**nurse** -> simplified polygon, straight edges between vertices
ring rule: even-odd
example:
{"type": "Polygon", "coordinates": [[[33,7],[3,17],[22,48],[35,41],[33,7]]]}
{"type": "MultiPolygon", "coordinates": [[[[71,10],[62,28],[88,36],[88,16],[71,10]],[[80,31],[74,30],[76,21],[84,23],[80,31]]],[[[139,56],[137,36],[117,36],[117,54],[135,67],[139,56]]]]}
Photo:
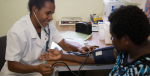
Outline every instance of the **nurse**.
{"type": "Polygon", "coordinates": [[[46,65],[44,61],[40,61],[38,58],[41,54],[46,53],[48,49],[50,49],[52,41],[56,43],[64,49],[64,50],[69,51],[74,51],[85,52],[85,50],[87,50],[91,51],[90,47],[80,47],[72,44],[63,39],[63,38],[59,33],[54,24],[52,14],[54,13],[55,9],[55,5],[54,0],[29,0],[28,6],[29,8],[30,14],[23,17],[14,24],[7,34],[7,44],[6,53],[5,57],[6,61],[0,73],[0,76],[42,76],[49,76],[51,75],[53,71],[53,67],[50,66],[52,65],[46,65]]]}

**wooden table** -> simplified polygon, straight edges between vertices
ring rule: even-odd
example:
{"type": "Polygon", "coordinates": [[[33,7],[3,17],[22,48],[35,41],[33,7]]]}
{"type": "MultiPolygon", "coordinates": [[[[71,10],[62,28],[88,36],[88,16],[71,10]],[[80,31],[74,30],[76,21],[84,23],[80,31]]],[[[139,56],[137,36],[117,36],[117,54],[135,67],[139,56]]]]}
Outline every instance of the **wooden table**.
{"type": "MultiPolygon", "coordinates": [[[[105,40],[99,40],[99,37],[98,32],[92,32],[92,36],[86,41],[89,41],[90,46],[91,45],[95,45],[100,47],[101,48],[102,47],[109,46],[111,45],[106,45],[104,41],[105,40]]],[[[80,70],[93,70],[108,69],[113,69],[111,68],[115,65],[113,64],[103,64],[99,65],[95,64],[89,64],[91,65],[88,64],[84,65],[84,67],[80,70]]],[[[59,22],[57,22],[56,25],[56,27],[60,33],[61,34],[67,31],[75,31],[75,25],[59,25],[59,22]]],[[[57,76],[59,70],[60,71],[70,71],[67,69],[68,68],[63,65],[65,64],[56,64],[54,70],[54,72],[52,76],[55,76],[56,73],[56,76],[57,76]]],[[[70,69],[75,71],[76,69],[76,72],[79,68],[81,64],[79,63],[72,62],[68,61],[62,61],[68,64],[66,65],[69,65],[70,69]]],[[[48,64],[52,64],[57,61],[48,61],[48,64]]],[[[55,45],[57,46],[59,45],[53,44],[51,45],[55,45]]]]}

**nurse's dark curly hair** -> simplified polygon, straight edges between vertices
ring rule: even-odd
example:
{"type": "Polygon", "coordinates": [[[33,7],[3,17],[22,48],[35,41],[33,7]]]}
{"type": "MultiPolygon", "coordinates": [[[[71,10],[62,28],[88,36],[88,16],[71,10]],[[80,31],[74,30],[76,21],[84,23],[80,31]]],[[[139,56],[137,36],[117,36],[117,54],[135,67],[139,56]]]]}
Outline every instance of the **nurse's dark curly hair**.
{"type": "Polygon", "coordinates": [[[142,10],[143,9],[141,9],[136,6],[130,5],[128,6],[122,6],[118,9],[117,9],[109,15],[108,20],[109,18],[110,24],[110,30],[115,34],[118,39],[120,39],[125,35],[127,35],[132,41],[134,43],[138,45],[142,44],[148,37],[150,34],[150,29],[149,20],[146,15],[142,10]]]}
{"type": "Polygon", "coordinates": [[[40,10],[44,5],[46,1],[51,1],[49,2],[55,3],[55,1],[53,0],[29,0],[28,4],[28,8],[31,14],[32,10],[32,8],[34,5],[40,10]]]}

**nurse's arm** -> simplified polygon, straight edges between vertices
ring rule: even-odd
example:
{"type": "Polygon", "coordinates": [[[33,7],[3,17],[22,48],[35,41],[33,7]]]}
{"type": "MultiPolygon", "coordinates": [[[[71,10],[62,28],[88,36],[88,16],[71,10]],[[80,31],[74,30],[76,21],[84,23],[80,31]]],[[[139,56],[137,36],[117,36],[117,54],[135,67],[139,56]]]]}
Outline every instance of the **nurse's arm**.
{"type": "Polygon", "coordinates": [[[28,73],[37,72],[37,66],[25,65],[19,62],[12,61],[8,61],[8,69],[13,72],[22,73],[28,73]]]}
{"type": "Polygon", "coordinates": [[[8,69],[13,72],[20,73],[27,73],[38,72],[42,74],[43,75],[47,74],[45,75],[51,75],[53,72],[53,68],[51,68],[51,65],[41,64],[33,66],[31,65],[26,65],[19,62],[13,61],[8,61],[8,69]]]}

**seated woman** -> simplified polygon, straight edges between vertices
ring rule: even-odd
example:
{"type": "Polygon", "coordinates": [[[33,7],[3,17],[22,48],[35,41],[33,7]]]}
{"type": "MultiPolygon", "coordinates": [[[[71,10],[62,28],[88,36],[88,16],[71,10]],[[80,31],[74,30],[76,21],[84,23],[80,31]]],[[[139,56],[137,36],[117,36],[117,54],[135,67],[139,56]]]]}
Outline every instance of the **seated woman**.
{"type": "MultiPolygon", "coordinates": [[[[150,34],[150,29],[149,20],[143,11],[139,8],[136,6],[130,5],[128,6],[123,6],[111,13],[109,17],[108,18],[110,22],[110,34],[112,35],[111,38],[113,44],[115,48],[110,48],[112,49],[111,51],[115,50],[113,51],[116,53],[110,53],[113,58],[113,54],[115,58],[116,55],[116,62],[113,69],[112,70],[109,74],[109,76],[115,76],[119,75],[124,76],[131,76],[129,75],[136,76],[146,76],[150,75],[150,40],[149,42],[148,37],[150,34]]],[[[46,54],[40,55],[42,56],[38,58],[40,59],[47,60],[66,60],[73,61],[81,63],[84,61],[85,57],[75,56],[77,55],[65,54],[60,52],[56,50],[49,50],[50,52],[46,54]]],[[[86,62],[87,63],[103,63],[103,60],[108,60],[104,58],[110,58],[108,53],[107,55],[104,55],[108,57],[103,57],[103,58],[95,56],[92,58],[88,58],[86,62]]]]}

